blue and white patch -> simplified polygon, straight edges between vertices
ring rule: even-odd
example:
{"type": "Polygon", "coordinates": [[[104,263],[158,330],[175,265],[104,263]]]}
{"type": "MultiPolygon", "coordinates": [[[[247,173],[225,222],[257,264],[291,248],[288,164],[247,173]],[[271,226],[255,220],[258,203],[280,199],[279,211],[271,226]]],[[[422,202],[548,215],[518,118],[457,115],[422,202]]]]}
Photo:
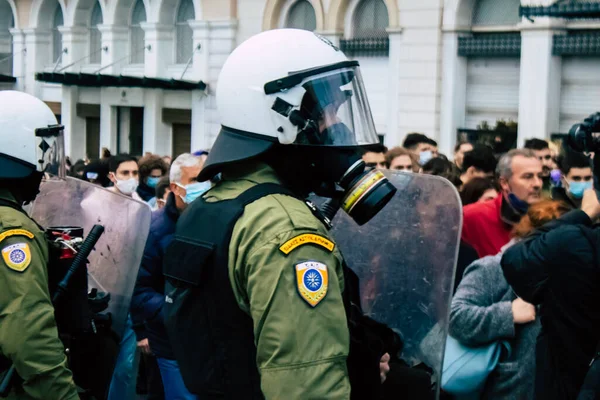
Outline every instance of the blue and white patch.
{"type": "Polygon", "coordinates": [[[313,261],[307,261],[295,265],[298,294],[310,305],[314,307],[320,303],[326,296],[328,287],[328,273],[327,266],[321,262],[313,261]]]}

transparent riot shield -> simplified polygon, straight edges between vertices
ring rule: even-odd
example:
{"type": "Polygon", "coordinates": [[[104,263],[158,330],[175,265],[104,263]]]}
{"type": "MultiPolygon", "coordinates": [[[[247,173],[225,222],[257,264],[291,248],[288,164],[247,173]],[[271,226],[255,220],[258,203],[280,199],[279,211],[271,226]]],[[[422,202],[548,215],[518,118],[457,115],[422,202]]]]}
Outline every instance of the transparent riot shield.
{"type": "Polygon", "coordinates": [[[339,211],[333,222],[332,234],[348,265],[359,277],[363,312],[375,320],[386,324],[400,335],[404,343],[401,357],[411,365],[423,363],[433,369],[435,382],[439,382],[448,327],[449,312],[462,225],[462,207],[457,191],[451,183],[444,179],[436,176],[387,171],[385,175],[398,189],[393,199],[371,220],[363,226],[359,226],[345,213],[339,211]]]}
{"type": "Polygon", "coordinates": [[[106,312],[110,313],[112,330],[120,339],[123,333],[129,309],[131,298],[149,229],[151,212],[148,205],[82,180],[68,177],[64,180],[58,179],[49,179],[42,183],[40,192],[31,206],[30,216],[43,227],[71,226],[82,227],[86,236],[95,224],[103,225],[105,230],[88,259],[88,289],[111,294],[106,312]]]}

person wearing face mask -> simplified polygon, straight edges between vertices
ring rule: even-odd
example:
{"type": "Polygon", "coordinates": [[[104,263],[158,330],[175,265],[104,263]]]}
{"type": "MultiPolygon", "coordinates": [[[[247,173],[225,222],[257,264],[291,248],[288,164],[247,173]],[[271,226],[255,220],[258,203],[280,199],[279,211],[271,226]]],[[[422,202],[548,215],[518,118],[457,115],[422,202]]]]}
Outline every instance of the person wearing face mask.
{"type": "Polygon", "coordinates": [[[408,133],[403,143],[403,147],[413,152],[418,157],[420,166],[425,165],[428,161],[438,156],[437,142],[432,139],[421,133],[408,133]]]}
{"type": "Polygon", "coordinates": [[[144,354],[153,354],[156,358],[161,374],[166,399],[195,399],[196,397],[189,392],[183,382],[179,368],[169,341],[164,323],[164,294],[165,280],[162,269],[163,260],[167,246],[171,243],[175,230],[176,223],[180,215],[190,203],[203,194],[211,187],[210,182],[198,182],[197,177],[203,167],[203,158],[184,153],[177,157],[171,165],[170,174],[170,192],[167,197],[166,205],[162,208],[153,212],[150,229],[138,275],[131,304],[131,310],[132,318],[137,321],[143,321],[143,328],[135,330],[138,340],[138,347],[144,354]]]}
{"type": "Polygon", "coordinates": [[[480,257],[497,254],[505,244],[509,242],[511,229],[527,211],[530,204],[536,203],[541,199],[542,177],[542,165],[538,158],[532,150],[526,149],[509,150],[499,161],[496,170],[497,179],[501,189],[501,194],[492,201],[471,204],[464,207],[463,212],[463,219],[462,240],[475,249],[480,257]]]}
{"type": "Polygon", "coordinates": [[[136,191],[141,198],[150,205],[153,210],[157,208],[155,192],[156,187],[161,178],[167,174],[169,168],[168,165],[162,157],[153,154],[149,154],[139,159],[139,184],[136,191]]]}
{"type": "Polygon", "coordinates": [[[110,158],[108,164],[109,168],[109,172],[108,176],[113,185],[109,190],[142,201],[144,200],[138,195],[136,191],[139,185],[139,170],[138,163],[136,158],[127,154],[119,154],[110,158]]]}
{"type": "Polygon", "coordinates": [[[593,173],[589,158],[583,154],[570,151],[566,151],[566,153],[559,158],[559,162],[561,173],[561,186],[554,187],[552,190],[552,199],[565,202],[573,208],[580,208],[584,192],[593,187],[593,173]]]}

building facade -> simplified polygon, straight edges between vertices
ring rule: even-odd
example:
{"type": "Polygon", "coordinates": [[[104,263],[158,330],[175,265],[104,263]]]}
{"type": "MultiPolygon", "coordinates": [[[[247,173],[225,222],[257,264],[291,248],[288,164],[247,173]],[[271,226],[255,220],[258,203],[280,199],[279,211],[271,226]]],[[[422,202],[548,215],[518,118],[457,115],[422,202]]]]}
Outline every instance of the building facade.
{"type": "MultiPolygon", "coordinates": [[[[0,88],[26,91],[46,101],[66,128],[67,153],[73,158],[97,158],[103,146],[115,152],[176,154],[210,147],[220,128],[214,95],[219,71],[229,53],[242,41],[264,30],[287,27],[312,30],[330,39],[360,63],[378,133],[387,146],[399,145],[408,132],[422,132],[438,140],[442,152],[449,154],[460,135],[501,121],[518,123],[518,141],[531,137],[550,138],[553,134],[566,133],[571,125],[600,108],[600,19],[585,18],[577,21],[540,15],[521,17],[533,6],[554,6],[552,0],[0,0],[0,88]]],[[[600,7],[600,0],[570,0],[572,7],[583,4],[588,11],[600,7]]]]}

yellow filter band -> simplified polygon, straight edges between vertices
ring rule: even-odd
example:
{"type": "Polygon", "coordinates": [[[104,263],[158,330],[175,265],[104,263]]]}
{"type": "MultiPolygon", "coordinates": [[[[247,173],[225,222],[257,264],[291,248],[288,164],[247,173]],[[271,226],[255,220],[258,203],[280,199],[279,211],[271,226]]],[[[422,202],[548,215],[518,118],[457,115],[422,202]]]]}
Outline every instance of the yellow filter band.
{"type": "Polygon", "coordinates": [[[344,198],[342,204],[342,208],[347,214],[353,208],[361,197],[374,187],[377,183],[385,178],[382,172],[378,171],[373,171],[368,174],[356,185],[352,189],[344,198]]]}

